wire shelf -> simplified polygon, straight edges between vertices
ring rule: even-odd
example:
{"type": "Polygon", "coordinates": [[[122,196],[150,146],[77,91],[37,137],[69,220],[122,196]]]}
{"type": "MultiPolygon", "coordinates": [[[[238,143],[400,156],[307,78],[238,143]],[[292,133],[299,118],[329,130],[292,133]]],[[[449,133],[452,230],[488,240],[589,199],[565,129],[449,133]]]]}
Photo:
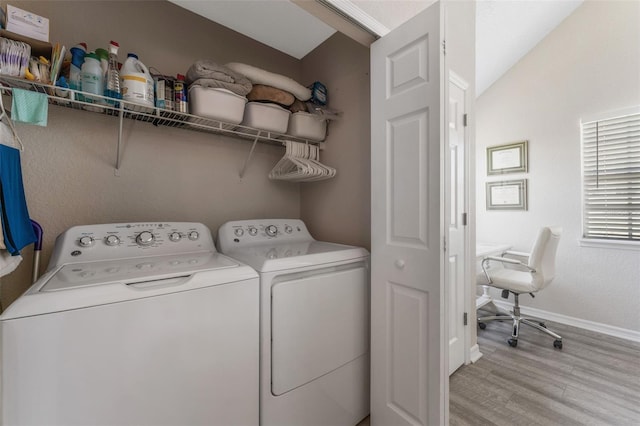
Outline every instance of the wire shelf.
{"type": "Polygon", "coordinates": [[[323,148],[324,143],[283,134],[220,121],[200,116],[154,107],[147,107],[123,100],[116,100],[106,97],[69,89],[63,89],[53,86],[4,75],[0,75],[1,91],[10,93],[13,88],[18,88],[46,94],[50,104],[80,110],[123,118],[137,121],[148,122],[156,126],[164,126],[228,136],[253,141],[282,145],[286,140],[318,145],[323,148]]]}

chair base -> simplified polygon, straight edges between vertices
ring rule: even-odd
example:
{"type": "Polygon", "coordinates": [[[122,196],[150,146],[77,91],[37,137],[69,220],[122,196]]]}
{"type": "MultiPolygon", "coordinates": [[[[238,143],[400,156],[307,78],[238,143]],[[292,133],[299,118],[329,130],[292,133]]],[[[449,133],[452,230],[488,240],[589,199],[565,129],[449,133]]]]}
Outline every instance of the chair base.
{"type": "Polygon", "coordinates": [[[481,329],[487,328],[485,322],[499,320],[512,320],[513,322],[512,335],[508,342],[510,346],[515,347],[516,348],[520,329],[520,324],[525,324],[549,335],[555,338],[553,345],[558,349],[562,349],[562,337],[556,333],[546,328],[543,322],[537,321],[531,318],[526,318],[520,315],[520,310],[517,304],[517,297],[516,299],[516,305],[514,305],[514,310],[506,314],[486,316],[477,318],[478,324],[481,329]]]}

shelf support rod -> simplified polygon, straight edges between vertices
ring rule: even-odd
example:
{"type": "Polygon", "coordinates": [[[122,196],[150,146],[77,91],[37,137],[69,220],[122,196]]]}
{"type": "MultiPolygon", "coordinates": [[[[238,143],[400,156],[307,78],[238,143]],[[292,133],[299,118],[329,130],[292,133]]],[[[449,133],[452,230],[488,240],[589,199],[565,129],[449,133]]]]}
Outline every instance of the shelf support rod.
{"type": "Polygon", "coordinates": [[[119,177],[119,171],[121,160],[121,146],[123,130],[123,113],[124,111],[122,103],[120,103],[119,116],[119,125],[117,145],[116,160],[115,175],[119,177]]]}
{"type": "Polygon", "coordinates": [[[242,169],[239,174],[240,179],[242,179],[245,173],[253,153],[260,136],[260,132],[259,131],[253,142],[252,146],[246,159],[242,169]]]}

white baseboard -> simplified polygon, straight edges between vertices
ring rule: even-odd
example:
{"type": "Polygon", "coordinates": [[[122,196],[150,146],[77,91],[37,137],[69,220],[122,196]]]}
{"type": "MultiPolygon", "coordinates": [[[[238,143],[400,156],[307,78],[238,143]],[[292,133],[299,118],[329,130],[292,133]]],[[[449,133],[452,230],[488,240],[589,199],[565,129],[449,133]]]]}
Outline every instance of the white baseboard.
{"type": "MultiPolygon", "coordinates": [[[[520,306],[521,313],[527,315],[555,322],[580,328],[624,339],[636,342],[640,342],[640,332],[621,328],[591,321],[559,314],[525,306],[520,306]]],[[[498,307],[506,311],[512,310],[512,304],[494,299],[493,303],[498,307]]]]}
{"type": "Polygon", "coordinates": [[[473,363],[477,362],[482,356],[483,355],[480,351],[479,345],[475,343],[470,349],[470,362],[473,363]]]}

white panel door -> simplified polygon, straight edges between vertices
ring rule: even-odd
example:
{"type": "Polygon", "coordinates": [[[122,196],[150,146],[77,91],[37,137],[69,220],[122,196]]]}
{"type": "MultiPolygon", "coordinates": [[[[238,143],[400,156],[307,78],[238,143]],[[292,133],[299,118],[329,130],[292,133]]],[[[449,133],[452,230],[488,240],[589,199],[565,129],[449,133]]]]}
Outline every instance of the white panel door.
{"type": "Polygon", "coordinates": [[[467,145],[467,138],[464,118],[466,111],[466,91],[469,85],[453,72],[449,72],[448,91],[448,110],[447,118],[448,126],[446,134],[445,167],[445,221],[448,231],[446,249],[446,261],[445,279],[449,313],[449,375],[465,363],[465,334],[464,315],[466,295],[465,289],[467,281],[466,275],[465,226],[463,222],[463,215],[466,210],[466,197],[465,160],[467,145]]]}
{"type": "Polygon", "coordinates": [[[375,426],[404,425],[438,425],[447,423],[448,385],[445,322],[443,317],[444,295],[442,289],[443,244],[441,166],[442,127],[441,114],[442,97],[441,6],[437,3],[371,45],[372,159],[372,343],[371,347],[372,377],[371,424],[375,426]]]}

